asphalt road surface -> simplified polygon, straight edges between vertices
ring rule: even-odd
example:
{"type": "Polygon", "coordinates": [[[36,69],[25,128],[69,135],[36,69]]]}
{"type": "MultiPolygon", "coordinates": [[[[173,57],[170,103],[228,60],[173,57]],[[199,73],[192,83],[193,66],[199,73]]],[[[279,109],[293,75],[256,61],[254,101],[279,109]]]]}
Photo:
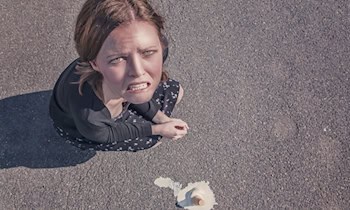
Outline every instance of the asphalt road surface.
{"type": "Polygon", "coordinates": [[[0,6],[0,65],[0,209],[95,209],[126,210],[155,209],[159,210],[176,209],[175,198],[169,189],[160,188],[152,183],[160,176],[168,177],[183,184],[199,181],[209,181],[218,203],[215,209],[347,209],[350,205],[350,46],[350,2],[346,0],[293,0],[274,1],[236,0],[152,0],[153,4],[166,19],[166,33],[170,42],[170,56],[165,66],[172,77],[181,82],[185,90],[185,96],[174,112],[174,116],[182,119],[188,123],[191,129],[188,135],[179,141],[164,140],[163,144],[156,148],[135,153],[127,152],[104,152],[82,151],[64,143],[53,130],[48,115],[48,100],[55,81],[60,73],[77,55],[74,48],[73,35],[75,19],[84,1],[28,0],[2,0],[0,6]]]}

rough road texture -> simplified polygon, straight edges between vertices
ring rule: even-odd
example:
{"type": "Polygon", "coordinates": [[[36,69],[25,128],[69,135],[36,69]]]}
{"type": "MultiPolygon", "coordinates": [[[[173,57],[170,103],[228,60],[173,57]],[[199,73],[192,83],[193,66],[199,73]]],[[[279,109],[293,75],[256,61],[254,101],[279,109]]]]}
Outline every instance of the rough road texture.
{"type": "Polygon", "coordinates": [[[175,200],[170,190],[159,188],[152,183],[158,176],[169,177],[183,184],[202,180],[209,181],[219,204],[215,209],[347,209],[350,205],[350,112],[350,1],[337,1],[297,0],[293,1],[215,0],[198,1],[190,0],[153,0],[154,5],[167,19],[167,33],[171,46],[169,59],[166,66],[172,77],[180,81],[185,89],[185,96],[175,112],[175,116],[184,120],[190,125],[190,133],[183,140],[174,142],[166,140],[157,148],[136,153],[96,152],[81,151],[63,143],[54,132],[48,117],[47,108],[51,89],[60,72],[76,57],[73,40],[74,21],[83,1],[53,0],[34,1],[2,0],[0,6],[1,32],[0,49],[0,209],[171,209],[175,209],[175,200]]]}

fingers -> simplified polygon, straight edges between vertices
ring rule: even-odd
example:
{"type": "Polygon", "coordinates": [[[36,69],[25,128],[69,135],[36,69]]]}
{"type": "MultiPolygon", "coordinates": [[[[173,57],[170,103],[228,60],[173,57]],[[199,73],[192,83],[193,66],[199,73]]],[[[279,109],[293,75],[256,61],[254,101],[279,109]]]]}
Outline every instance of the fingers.
{"type": "Polygon", "coordinates": [[[187,129],[188,131],[189,129],[189,127],[187,123],[180,119],[174,118],[169,118],[171,119],[167,122],[170,122],[177,123],[177,124],[176,128],[179,129],[183,129],[183,127],[187,129]]]}
{"type": "Polygon", "coordinates": [[[179,127],[181,126],[176,126],[174,127],[178,130],[176,130],[176,135],[171,139],[173,140],[177,140],[183,137],[187,134],[187,128],[183,126],[179,127]]]}
{"type": "Polygon", "coordinates": [[[189,128],[189,126],[187,125],[188,124],[182,121],[178,121],[180,122],[177,122],[175,128],[182,130],[184,129],[188,130],[189,128]]]}
{"type": "Polygon", "coordinates": [[[187,131],[189,128],[189,127],[187,123],[185,122],[183,122],[185,127],[186,127],[187,131]]]}
{"type": "Polygon", "coordinates": [[[180,129],[184,129],[188,130],[189,128],[189,126],[187,125],[188,124],[182,121],[181,126],[176,126],[176,128],[180,129]]]}
{"type": "Polygon", "coordinates": [[[178,135],[174,137],[173,136],[172,140],[177,140],[185,136],[183,135],[178,135]]]}
{"type": "Polygon", "coordinates": [[[186,122],[183,121],[179,119],[173,118],[171,118],[171,120],[163,124],[162,135],[170,139],[175,140],[179,139],[183,137],[187,134],[189,127],[186,122]]]}
{"type": "Polygon", "coordinates": [[[184,130],[186,128],[182,126],[177,126],[176,124],[175,128],[179,130],[184,130]]]}

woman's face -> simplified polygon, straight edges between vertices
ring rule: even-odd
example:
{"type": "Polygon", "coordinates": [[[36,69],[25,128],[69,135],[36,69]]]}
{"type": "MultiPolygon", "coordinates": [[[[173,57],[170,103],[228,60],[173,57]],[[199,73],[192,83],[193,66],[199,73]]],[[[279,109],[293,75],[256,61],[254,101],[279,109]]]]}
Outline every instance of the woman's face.
{"type": "Polygon", "coordinates": [[[150,100],[160,81],[162,70],[162,46],[156,28],[148,22],[138,21],[132,21],[131,23],[119,26],[111,32],[104,42],[95,60],[90,62],[92,67],[103,75],[103,91],[105,100],[116,99],[122,98],[127,101],[136,104],[144,103],[150,100]]]}

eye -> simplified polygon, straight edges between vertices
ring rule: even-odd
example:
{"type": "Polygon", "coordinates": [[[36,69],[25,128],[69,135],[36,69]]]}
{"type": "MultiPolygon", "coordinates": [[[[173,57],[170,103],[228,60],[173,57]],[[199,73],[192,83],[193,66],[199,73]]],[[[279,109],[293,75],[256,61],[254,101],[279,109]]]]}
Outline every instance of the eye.
{"type": "Polygon", "coordinates": [[[152,55],[158,51],[156,50],[147,50],[143,52],[143,56],[147,57],[152,55]]]}
{"type": "Polygon", "coordinates": [[[117,64],[123,61],[124,60],[126,59],[123,57],[118,57],[113,59],[108,63],[113,64],[117,64]]]}

